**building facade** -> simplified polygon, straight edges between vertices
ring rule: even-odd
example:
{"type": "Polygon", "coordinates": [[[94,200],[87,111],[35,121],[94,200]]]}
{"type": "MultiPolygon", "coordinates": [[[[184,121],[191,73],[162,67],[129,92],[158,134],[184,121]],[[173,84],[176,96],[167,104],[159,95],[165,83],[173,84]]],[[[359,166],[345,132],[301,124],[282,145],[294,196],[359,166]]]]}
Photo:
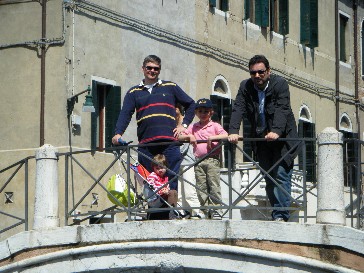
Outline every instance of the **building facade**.
{"type": "MultiPolygon", "coordinates": [[[[229,123],[231,107],[241,81],[249,77],[248,62],[254,54],[264,54],[269,60],[273,72],[286,78],[290,86],[292,105],[301,137],[313,138],[326,127],[333,127],[343,132],[345,136],[362,139],[363,97],[364,55],[363,51],[364,1],[332,0],[291,1],[287,0],[245,0],[239,1],[217,0],[176,1],[62,0],[41,1],[21,0],[1,0],[0,5],[0,73],[2,105],[1,112],[0,170],[26,157],[34,155],[37,148],[47,143],[53,145],[60,152],[82,149],[95,149],[101,158],[109,158],[113,155],[102,150],[109,147],[115,124],[126,91],[142,79],[141,65],[144,57],[150,54],[159,55],[162,60],[161,78],[176,82],[194,99],[209,97],[214,101],[217,117],[226,128],[229,123]],[[96,112],[82,112],[82,105],[89,85],[96,112]]],[[[316,181],[315,164],[316,143],[307,146],[308,180],[316,181]]],[[[25,204],[21,197],[24,192],[13,182],[6,187],[6,192],[14,194],[14,211],[25,204]]],[[[91,155],[84,156],[88,168],[102,171],[104,166],[91,155]]],[[[136,124],[133,119],[125,135],[127,140],[136,142],[136,124]]],[[[29,175],[30,182],[35,179],[35,173],[31,171],[29,175]]],[[[85,182],[80,182],[72,190],[83,187],[85,182]]],[[[243,158],[238,158],[236,163],[243,163],[243,158]]],[[[298,157],[297,164],[303,164],[298,157]]],[[[61,173],[60,182],[65,179],[61,173]]]]}

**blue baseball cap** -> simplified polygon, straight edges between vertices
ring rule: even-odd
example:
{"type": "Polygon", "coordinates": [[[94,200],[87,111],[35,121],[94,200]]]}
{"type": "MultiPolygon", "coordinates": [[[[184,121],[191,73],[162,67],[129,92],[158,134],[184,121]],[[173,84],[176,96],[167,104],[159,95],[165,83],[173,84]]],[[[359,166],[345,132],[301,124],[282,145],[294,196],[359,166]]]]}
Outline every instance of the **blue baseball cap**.
{"type": "Polygon", "coordinates": [[[203,99],[200,99],[196,102],[195,107],[195,109],[200,107],[209,108],[213,108],[213,104],[212,104],[211,100],[205,98],[201,98],[203,99]]]}

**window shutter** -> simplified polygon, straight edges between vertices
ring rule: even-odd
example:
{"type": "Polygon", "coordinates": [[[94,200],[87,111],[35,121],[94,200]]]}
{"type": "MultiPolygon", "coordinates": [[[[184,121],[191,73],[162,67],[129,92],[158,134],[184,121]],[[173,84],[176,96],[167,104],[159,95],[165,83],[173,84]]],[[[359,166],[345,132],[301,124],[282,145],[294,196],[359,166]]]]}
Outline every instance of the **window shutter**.
{"type": "Polygon", "coordinates": [[[301,0],[300,5],[301,13],[301,17],[300,24],[301,22],[300,31],[301,37],[300,42],[305,45],[309,47],[313,48],[318,46],[318,0],[301,0]]]}
{"type": "Polygon", "coordinates": [[[97,127],[99,112],[98,94],[97,89],[97,83],[96,81],[92,81],[92,92],[91,92],[93,99],[93,103],[95,108],[95,112],[92,112],[91,115],[91,149],[96,149],[97,143],[97,139],[98,135],[97,127]]]}
{"type": "Polygon", "coordinates": [[[275,0],[270,0],[270,11],[269,9],[270,15],[270,30],[273,31],[274,31],[275,27],[275,0]]]}
{"type": "Polygon", "coordinates": [[[362,77],[364,74],[364,22],[362,22],[361,31],[361,53],[362,51],[361,58],[362,58],[361,61],[362,77]]]}
{"type": "Polygon", "coordinates": [[[280,34],[285,35],[289,33],[289,4],[288,0],[280,0],[279,3],[279,32],[280,34]]]}
{"type": "Polygon", "coordinates": [[[304,0],[300,0],[300,43],[305,45],[309,44],[309,40],[310,24],[310,19],[308,6],[306,1],[304,0]]]}
{"type": "Polygon", "coordinates": [[[209,0],[209,3],[210,7],[216,7],[216,0],[209,0]]]}
{"type": "Polygon", "coordinates": [[[310,47],[313,48],[318,46],[318,0],[310,0],[310,4],[311,30],[310,43],[310,47]]]}
{"type": "Polygon", "coordinates": [[[230,1],[226,0],[221,0],[221,10],[225,12],[227,12],[229,10],[228,3],[230,1]]]}
{"type": "Polygon", "coordinates": [[[347,61],[346,56],[346,50],[345,31],[347,22],[347,18],[340,14],[339,17],[339,29],[340,33],[339,34],[340,42],[339,48],[340,46],[340,61],[346,62],[347,61]]]}
{"type": "MultiPolygon", "coordinates": [[[[306,173],[307,171],[306,177],[307,181],[317,182],[316,181],[316,143],[311,141],[305,143],[306,145],[306,162],[303,162],[303,156],[302,151],[299,151],[298,155],[299,163],[299,169],[303,170],[303,164],[306,163],[306,173]]],[[[315,138],[315,124],[307,122],[304,121],[300,119],[298,125],[298,134],[299,138],[315,138]]]]}
{"type": "Polygon", "coordinates": [[[250,17],[250,0],[245,0],[244,3],[244,20],[248,20],[250,17]]]}
{"type": "Polygon", "coordinates": [[[256,0],[255,3],[255,19],[256,17],[255,23],[260,26],[263,27],[268,27],[269,25],[269,0],[256,0]]]}
{"type": "Polygon", "coordinates": [[[115,128],[118,117],[120,112],[121,106],[121,87],[119,86],[112,86],[107,94],[106,98],[105,109],[106,110],[105,117],[105,143],[104,147],[107,148],[111,147],[111,140],[115,133],[115,128]]]}
{"type": "MultiPolygon", "coordinates": [[[[343,151],[344,163],[344,185],[356,188],[356,181],[358,181],[357,170],[357,163],[359,155],[358,150],[359,149],[358,144],[360,143],[356,142],[344,141],[343,151]]],[[[344,134],[343,135],[344,139],[358,139],[358,134],[356,133],[349,132],[343,131],[339,131],[344,134]]]]}

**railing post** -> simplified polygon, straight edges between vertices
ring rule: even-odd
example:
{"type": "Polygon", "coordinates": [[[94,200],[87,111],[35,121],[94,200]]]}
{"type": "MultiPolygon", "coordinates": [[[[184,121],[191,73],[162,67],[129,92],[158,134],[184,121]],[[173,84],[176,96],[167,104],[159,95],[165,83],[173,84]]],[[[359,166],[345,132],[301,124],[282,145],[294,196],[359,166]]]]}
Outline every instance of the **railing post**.
{"type": "Polygon", "coordinates": [[[317,212],[317,223],[324,224],[330,224],[345,225],[345,220],[344,189],[343,158],[343,134],[331,127],[324,129],[318,136],[318,189],[317,212]]]}
{"type": "Polygon", "coordinates": [[[58,183],[58,164],[57,149],[48,144],[45,144],[36,151],[36,173],[35,196],[33,229],[37,230],[50,228],[59,227],[58,202],[59,204],[58,183]]]}

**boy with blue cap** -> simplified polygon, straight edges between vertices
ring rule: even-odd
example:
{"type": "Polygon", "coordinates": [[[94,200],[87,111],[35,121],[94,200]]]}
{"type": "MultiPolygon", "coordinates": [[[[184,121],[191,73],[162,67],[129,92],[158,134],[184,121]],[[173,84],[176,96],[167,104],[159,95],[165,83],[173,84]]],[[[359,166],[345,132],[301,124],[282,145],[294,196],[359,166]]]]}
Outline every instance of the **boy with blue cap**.
{"type": "MultiPolygon", "coordinates": [[[[195,166],[195,172],[198,198],[201,206],[216,206],[220,205],[221,201],[220,172],[220,158],[221,148],[211,152],[218,144],[216,140],[227,139],[228,134],[219,123],[212,121],[211,118],[214,114],[213,107],[211,100],[204,98],[198,100],[195,107],[195,114],[199,121],[190,126],[180,135],[179,140],[189,140],[193,147],[194,154],[197,162],[200,158],[204,158],[199,164],[195,166]],[[203,142],[197,142],[200,140],[206,140],[203,142]]],[[[210,210],[202,210],[206,218],[221,219],[221,210],[217,209],[210,210]]]]}

